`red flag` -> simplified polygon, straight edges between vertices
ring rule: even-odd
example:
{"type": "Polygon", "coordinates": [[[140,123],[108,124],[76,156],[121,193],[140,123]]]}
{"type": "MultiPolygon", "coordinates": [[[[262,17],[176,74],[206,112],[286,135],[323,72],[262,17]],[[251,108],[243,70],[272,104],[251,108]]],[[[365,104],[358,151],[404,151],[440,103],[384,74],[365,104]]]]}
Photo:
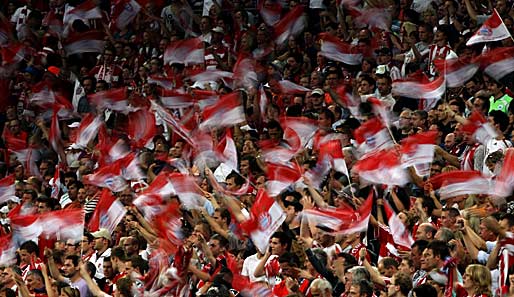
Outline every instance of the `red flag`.
{"type": "Polygon", "coordinates": [[[290,94],[294,95],[295,94],[299,94],[307,92],[312,90],[292,82],[288,80],[279,80],[278,83],[280,87],[282,95],[283,94],[290,94]]]}
{"type": "Polygon", "coordinates": [[[236,92],[234,92],[220,97],[220,101],[215,104],[207,107],[203,110],[202,115],[203,120],[199,127],[199,128],[203,130],[213,128],[217,128],[230,127],[245,121],[245,114],[239,98],[239,94],[236,92]]]}
{"type": "Polygon", "coordinates": [[[504,77],[508,74],[514,71],[514,47],[501,47],[493,49],[489,52],[481,54],[481,58],[483,71],[488,75],[498,81],[504,77]]]}
{"type": "Polygon", "coordinates": [[[294,137],[286,137],[286,133],[283,134],[285,139],[294,151],[297,151],[306,146],[309,141],[311,140],[315,133],[318,129],[318,124],[315,120],[309,119],[305,117],[280,117],[280,124],[283,128],[285,132],[288,129],[294,133],[294,137]]]}
{"type": "Polygon", "coordinates": [[[385,199],[384,207],[385,213],[388,220],[389,229],[395,244],[403,247],[409,250],[414,242],[414,241],[409,231],[401,220],[399,219],[397,214],[385,199]]]}
{"type": "Polygon", "coordinates": [[[190,75],[189,79],[194,82],[199,82],[214,81],[223,80],[227,85],[231,85],[231,83],[227,83],[232,81],[233,77],[233,73],[232,72],[217,70],[206,70],[191,76],[190,75]]]}
{"type": "Polygon", "coordinates": [[[378,118],[372,118],[364,123],[354,131],[354,135],[357,145],[358,150],[364,153],[368,153],[380,149],[385,149],[393,146],[393,142],[390,135],[387,130],[378,118]]]}
{"type": "Polygon", "coordinates": [[[271,197],[268,194],[265,190],[260,189],[257,194],[255,201],[250,211],[250,219],[240,225],[246,233],[250,234],[252,241],[260,252],[264,254],[268,248],[269,240],[275,231],[279,228],[286,218],[286,214],[281,206],[271,197]]]}
{"type": "Polygon", "coordinates": [[[434,151],[434,147],[437,135],[437,131],[429,131],[426,132],[415,134],[406,138],[402,140],[401,153],[401,159],[403,164],[405,168],[419,164],[431,163],[433,160],[434,151]]]}
{"type": "Polygon", "coordinates": [[[220,157],[220,160],[229,168],[233,170],[238,171],[238,155],[234,140],[233,141],[231,130],[227,128],[225,135],[218,145],[216,149],[220,157]]]}
{"type": "Polygon", "coordinates": [[[1,50],[2,60],[4,64],[11,65],[16,64],[24,60],[26,55],[27,55],[27,49],[25,45],[21,43],[17,43],[15,44],[11,44],[7,47],[2,47],[1,50]]]}
{"type": "Polygon", "coordinates": [[[345,208],[336,208],[312,209],[307,209],[302,212],[302,217],[305,218],[314,223],[323,230],[327,231],[332,234],[351,234],[367,230],[373,202],[372,191],[369,196],[361,206],[356,210],[345,208]]]}
{"type": "Polygon", "coordinates": [[[122,30],[129,24],[130,24],[140,11],[141,7],[135,0],[117,0],[112,7],[111,14],[111,23],[114,24],[117,29],[122,30]]]}
{"type": "Polygon", "coordinates": [[[169,203],[166,207],[165,211],[156,216],[154,222],[156,232],[161,241],[161,246],[170,254],[175,254],[179,246],[181,246],[183,243],[184,236],[182,232],[182,215],[180,209],[180,205],[177,203],[169,203]]]}
{"type": "Polygon", "coordinates": [[[275,40],[278,45],[280,45],[287,41],[290,36],[294,36],[300,33],[304,28],[306,21],[303,16],[304,8],[302,5],[298,5],[284,16],[275,26],[275,40]]]}
{"type": "Polygon", "coordinates": [[[63,145],[62,147],[61,131],[59,125],[58,116],[58,110],[54,108],[54,109],[51,121],[51,125],[48,137],[49,137],[49,141],[53,150],[63,156],[64,156],[63,145]]]}
{"type": "Polygon", "coordinates": [[[63,42],[64,48],[68,56],[81,53],[102,53],[105,47],[105,43],[104,38],[105,34],[103,32],[92,30],[84,32],[79,33],[75,32],[71,33],[69,37],[63,42]]]}
{"type": "Polygon", "coordinates": [[[156,124],[155,115],[147,109],[141,109],[137,111],[129,114],[128,133],[129,137],[135,142],[135,147],[143,147],[157,134],[156,128],[156,124]]]}
{"type": "Polygon", "coordinates": [[[72,24],[76,19],[81,20],[98,19],[102,18],[102,13],[101,11],[93,0],[87,0],[66,13],[65,14],[63,21],[66,24],[72,24]]]}
{"type": "Polygon", "coordinates": [[[514,147],[506,149],[502,167],[500,174],[496,178],[494,185],[494,195],[501,197],[505,197],[510,196],[514,187],[514,147]]]}
{"type": "Polygon", "coordinates": [[[101,168],[93,174],[85,175],[83,178],[83,184],[91,184],[100,187],[104,187],[109,189],[114,192],[119,192],[123,190],[128,186],[122,176],[122,166],[121,162],[116,162],[112,164],[105,166],[101,168]]]}
{"type": "Polygon", "coordinates": [[[155,84],[167,90],[168,90],[172,89],[175,85],[175,81],[174,78],[170,78],[166,77],[152,75],[150,76],[149,76],[147,80],[148,84],[155,84]]]}
{"type": "Polygon", "coordinates": [[[90,141],[94,139],[98,133],[100,127],[103,123],[101,115],[95,116],[89,112],[82,120],[78,128],[77,135],[76,143],[79,147],[86,148],[90,141]]]}
{"type": "Polygon", "coordinates": [[[446,85],[444,76],[440,76],[432,81],[427,83],[418,81],[397,81],[393,82],[392,93],[396,95],[410,98],[421,99],[430,99],[439,98],[443,96],[446,90],[446,85]]]}
{"type": "Polygon", "coordinates": [[[491,188],[490,181],[486,178],[482,176],[480,172],[476,171],[468,171],[458,170],[439,174],[431,178],[430,181],[435,189],[439,189],[439,193],[442,199],[444,199],[461,195],[477,194],[487,194],[491,193],[491,188]]]}
{"type": "Polygon", "coordinates": [[[160,95],[161,103],[167,108],[172,109],[176,109],[190,107],[195,103],[194,98],[190,94],[181,92],[177,90],[163,90],[160,95]]]}
{"type": "Polygon", "coordinates": [[[15,180],[14,175],[10,175],[0,180],[0,204],[6,203],[9,199],[15,196],[15,180]]]}
{"type": "Polygon", "coordinates": [[[54,33],[59,36],[61,36],[63,32],[64,28],[63,20],[59,17],[54,9],[50,9],[50,10],[45,16],[42,21],[42,26],[47,27],[49,31],[54,33]]]}
{"type": "Polygon", "coordinates": [[[12,233],[8,234],[0,237],[0,265],[7,267],[16,264],[16,252],[17,248],[12,237],[12,233]]]}
{"type": "Polygon", "coordinates": [[[163,107],[152,100],[151,102],[152,108],[166,124],[170,125],[173,129],[173,132],[180,136],[183,139],[190,145],[194,148],[195,144],[191,137],[191,131],[185,127],[171,114],[163,108],[163,107]]]}
{"type": "Polygon", "coordinates": [[[354,97],[351,93],[347,92],[346,88],[344,85],[340,85],[335,91],[337,95],[341,101],[344,107],[348,108],[352,114],[356,117],[359,117],[359,112],[360,98],[354,97]]]}
{"type": "Polygon", "coordinates": [[[349,12],[353,17],[355,25],[360,28],[361,27],[375,28],[380,29],[386,31],[390,30],[392,18],[390,13],[386,9],[382,8],[373,8],[359,9],[356,7],[349,8],[349,12]]]}
{"type": "Polygon", "coordinates": [[[270,196],[276,196],[278,195],[287,188],[301,179],[302,175],[301,168],[297,167],[299,166],[293,163],[291,167],[284,165],[270,163],[266,166],[268,171],[267,174],[268,178],[266,184],[267,190],[270,196]]]}
{"type": "Polygon", "coordinates": [[[361,159],[352,167],[358,172],[360,177],[368,181],[376,184],[393,185],[398,185],[403,186],[409,182],[410,178],[407,172],[403,166],[397,152],[393,150],[385,151],[383,150],[372,153],[361,159]]]}
{"type": "Polygon", "coordinates": [[[60,94],[53,91],[50,84],[46,81],[41,81],[43,82],[38,83],[32,87],[32,95],[30,99],[31,103],[44,109],[51,109],[60,104],[63,108],[72,110],[73,108],[72,103],[60,94]]]}
{"type": "Polygon", "coordinates": [[[475,139],[479,142],[483,144],[487,143],[491,139],[496,138],[498,135],[495,128],[488,122],[482,114],[477,111],[473,111],[471,115],[467,118],[467,122],[462,126],[461,131],[466,132],[472,134],[475,139]]]}
{"type": "Polygon", "coordinates": [[[236,62],[233,67],[233,71],[234,85],[235,88],[239,87],[250,88],[256,88],[258,85],[258,80],[257,73],[259,66],[256,62],[256,60],[252,59],[241,54],[236,62]]]}
{"type": "Polygon", "coordinates": [[[165,64],[171,64],[176,63],[190,65],[198,64],[202,64],[205,62],[204,51],[204,46],[203,41],[199,38],[191,38],[193,39],[180,40],[172,42],[166,49],[163,59],[165,64]]]}
{"type": "Polygon", "coordinates": [[[511,37],[510,33],[508,29],[503,22],[503,21],[495,8],[492,14],[483,24],[477,31],[466,43],[467,47],[468,46],[478,43],[497,41],[505,39],[511,37]]]}
{"type": "Polygon", "coordinates": [[[349,178],[349,173],[346,165],[340,139],[335,139],[327,141],[320,145],[320,150],[319,154],[322,159],[325,156],[329,158],[331,166],[335,171],[340,172],[344,174],[349,178]]]}
{"type": "Polygon", "coordinates": [[[336,61],[342,62],[349,65],[359,65],[362,60],[362,53],[359,53],[352,48],[352,46],[340,40],[336,37],[327,33],[320,33],[321,45],[321,49],[319,53],[329,59],[336,61]]]}
{"type": "Polygon", "coordinates": [[[269,26],[274,26],[280,21],[281,17],[282,7],[279,1],[269,1],[261,0],[259,1],[258,2],[258,10],[264,22],[269,26]]]}
{"type": "Polygon", "coordinates": [[[196,208],[202,208],[204,205],[206,199],[198,185],[197,185],[194,176],[188,175],[174,173],[169,175],[169,179],[174,189],[174,195],[178,196],[180,200],[182,205],[189,209],[196,208]]]}
{"type": "Polygon", "coordinates": [[[131,111],[128,106],[127,93],[127,88],[119,88],[95,93],[88,96],[89,102],[96,106],[101,110],[110,109],[114,111],[127,112],[131,111]]]}
{"type": "Polygon", "coordinates": [[[162,207],[165,203],[166,199],[171,195],[175,194],[175,190],[166,173],[162,171],[158,175],[147,188],[142,191],[133,202],[133,203],[144,215],[146,219],[150,221],[153,217],[157,215],[163,210],[162,207]]]}
{"type": "Polygon", "coordinates": [[[125,208],[121,202],[107,189],[103,189],[102,194],[100,198],[93,214],[88,224],[88,228],[91,232],[99,230],[101,228],[107,229],[112,234],[127,212],[125,208]]]}
{"type": "Polygon", "coordinates": [[[446,83],[449,88],[454,88],[459,87],[463,85],[473,77],[479,68],[480,64],[478,59],[474,59],[470,62],[466,63],[462,62],[459,58],[449,60],[445,59],[435,59],[434,63],[440,73],[443,73],[446,78],[446,83]]]}

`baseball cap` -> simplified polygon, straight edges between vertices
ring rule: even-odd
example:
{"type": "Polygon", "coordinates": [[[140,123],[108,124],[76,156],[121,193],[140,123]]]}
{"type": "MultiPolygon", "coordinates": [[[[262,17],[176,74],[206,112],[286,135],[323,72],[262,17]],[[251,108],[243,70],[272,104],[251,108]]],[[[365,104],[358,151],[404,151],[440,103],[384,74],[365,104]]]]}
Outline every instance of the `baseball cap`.
{"type": "Polygon", "coordinates": [[[222,27],[218,26],[215,27],[211,29],[212,32],[224,34],[224,31],[222,27]]]}
{"type": "Polygon", "coordinates": [[[111,240],[111,236],[110,232],[106,229],[105,228],[101,228],[97,231],[92,233],[93,237],[98,238],[104,238],[110,240],[111,240]]]}
{"type": "Polygon", "coordinates": [[[324,91],[322,89],[318,88],[314,89],[311,93],[311,97],[313,95],[324,96],[324,91]]]}

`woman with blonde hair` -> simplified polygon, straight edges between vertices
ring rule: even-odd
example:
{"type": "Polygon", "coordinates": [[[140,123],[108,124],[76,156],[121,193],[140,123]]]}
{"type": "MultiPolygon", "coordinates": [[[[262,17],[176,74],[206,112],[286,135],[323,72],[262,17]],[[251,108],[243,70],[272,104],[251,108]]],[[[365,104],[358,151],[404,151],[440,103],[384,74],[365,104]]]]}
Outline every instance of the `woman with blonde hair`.
{"type": "Polygon", "coordinates": [[[457,296],[460,297],[468,296],[469,297],[487,297],[492,296],[491,289],[491,285],[492,281],[491,277],[491,273],[485,266],[477,264],[472,264],[467,267],[463,276],[463,282],[462,286],[458,290],[457,296]]]}

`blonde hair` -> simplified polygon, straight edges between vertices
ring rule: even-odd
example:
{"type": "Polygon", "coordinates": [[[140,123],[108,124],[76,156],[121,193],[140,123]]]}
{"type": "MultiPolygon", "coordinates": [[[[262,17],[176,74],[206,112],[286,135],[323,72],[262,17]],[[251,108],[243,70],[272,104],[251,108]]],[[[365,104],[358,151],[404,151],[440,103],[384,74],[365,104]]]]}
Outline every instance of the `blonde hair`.
{"type": "Polygon", "coordinates": [[[485,266],[477,264],[471,264],[466,269],[466,274],[470,279],[473,283],[475,287],[475,294],[479,295],[482,294],[491,295],[491,285],[492,281],[490,272],[485,266]]]}

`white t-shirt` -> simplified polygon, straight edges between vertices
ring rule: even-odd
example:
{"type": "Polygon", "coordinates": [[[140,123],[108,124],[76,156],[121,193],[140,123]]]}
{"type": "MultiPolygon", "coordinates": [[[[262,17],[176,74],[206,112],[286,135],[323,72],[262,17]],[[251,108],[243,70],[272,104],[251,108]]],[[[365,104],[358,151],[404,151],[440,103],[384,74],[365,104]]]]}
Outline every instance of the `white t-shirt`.
{"type": "Polygon", "coordinates": [[[254,272],[260,261],[261,260],[257,257],[257,253],[248,257],[244,260],[242,269],[241,274],[241,275],[249,277],[250,281],[253,282],[262,282],[266,281],[266,277],[264,275],[259,277],[254,277],[254,272]]]}

